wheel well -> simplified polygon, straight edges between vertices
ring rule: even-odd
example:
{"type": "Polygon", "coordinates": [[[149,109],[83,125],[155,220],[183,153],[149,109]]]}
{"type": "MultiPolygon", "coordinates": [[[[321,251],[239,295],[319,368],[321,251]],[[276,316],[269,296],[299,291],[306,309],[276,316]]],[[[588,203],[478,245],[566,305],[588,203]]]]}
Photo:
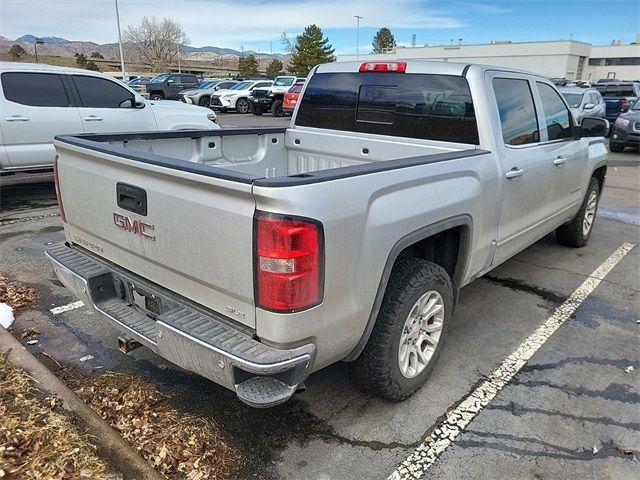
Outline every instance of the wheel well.
{"type": "Polygon", "coordinates": [[[161,90],[151,90],[153,91],[149,92],[149,95],[158,94],[160,94],[163,98],[164,96],[164,92],[161,90]]]}
{"type": "Polygon", "coordinates": [[[463,226],[458,226],[443,231],[418,241],[404,248],[398,256],[398,258],[405,257],[411,257],[420,258],[437,264],[444,268],[454,282],[458,284],[462,275],[466,258],[466,246],[468,242],[469,233],[467,228],[463,226]]]}
{"type": "Polygon", "coordinates": [[[601,193],[602,191],[606,174],[607,168],[606,166],[602,166],[594,171],[592,175],[592,177],[596,178],[598,180],[599,184],[599,189],[601,193]]]}

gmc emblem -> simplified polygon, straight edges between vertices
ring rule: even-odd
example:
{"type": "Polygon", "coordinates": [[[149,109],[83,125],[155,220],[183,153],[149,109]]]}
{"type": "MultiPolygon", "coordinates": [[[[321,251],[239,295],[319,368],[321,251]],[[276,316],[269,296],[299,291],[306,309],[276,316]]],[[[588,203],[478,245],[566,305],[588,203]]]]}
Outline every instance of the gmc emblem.
{"type": "Polygon", "coordinates": [[[153,224],[149,224],[139,220],[135,220],[128,216],[117,213],[113,213],[113,217],[114,223],[118,228],[154,241],[155,241],[155,234],[153,232],[155,228],[153,224]]]}

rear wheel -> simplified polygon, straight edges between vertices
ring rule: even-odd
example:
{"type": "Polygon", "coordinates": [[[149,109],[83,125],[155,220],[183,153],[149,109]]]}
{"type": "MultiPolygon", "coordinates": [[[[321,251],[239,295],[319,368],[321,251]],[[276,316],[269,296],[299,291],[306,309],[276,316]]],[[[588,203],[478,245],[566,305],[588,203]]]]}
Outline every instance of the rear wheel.
{"type": "Polygon", "coordinates": [[[241,98],[237,100],[236,105],[236,112],[240,114],[244,114],[249,113],[249,112],[251,108],[249,101],[245,98],[241,98]]]}
{"type": "Polygon", "coordinates": [[[207,107],[207,109],[210,105],[210,98],[208,97],[202,97],[199,101],[199,105],[203,107],[207,107]]]}
{"type": "Polygon", "coordinates": [[[558,243],[575,248],[584,246],[587,242],[592,231],[595,220],[600,191],[599,183],[596,178],[592,178],[582,205],[579,211],[571,221],[561,226],[556,229],[556,238],[558,243]]]}
{"type": "Polygon", "coordinates": [[[271,108],[272,114],[276,117],[283,117],[284,115],[283,104],[282,100],[274,100],[274,101],[271,108]]]}
{"type": "Polygon", "coordinates": [[[454,300],[453,285],[446,271],[438,265],[418,258],[407,257],[399,259],[393,269],[376,322],[366,347],[354,364],[355,378],[363,387],[391,400],[401,401],[409,397],[423,385],[431,374],[436,364],[444,343],[444,334],[452,313],[454,300]]]}

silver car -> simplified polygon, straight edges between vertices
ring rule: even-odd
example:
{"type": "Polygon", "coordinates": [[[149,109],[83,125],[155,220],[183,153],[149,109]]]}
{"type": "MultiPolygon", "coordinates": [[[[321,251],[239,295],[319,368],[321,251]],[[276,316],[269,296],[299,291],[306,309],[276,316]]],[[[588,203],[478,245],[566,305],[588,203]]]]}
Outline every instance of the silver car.
{"type": "Polygon", "coordinates": [[[593,88],[565,87],[559,87],[558,89],[567,102],[577,123],[580,124],[584,117],[599,117],[604,118],[606,113],[606,104],[598,91],[593,88]]]}
{"type": "Polygon", "coordinates": [[[188,103],[205,107],[209,107],[211,95],[216,91],[228,89],[240,82],[237,81],[227,80],[212,80],[203,82],[195,89],[184,90],[178,93],[178,100],[188,103]]]}

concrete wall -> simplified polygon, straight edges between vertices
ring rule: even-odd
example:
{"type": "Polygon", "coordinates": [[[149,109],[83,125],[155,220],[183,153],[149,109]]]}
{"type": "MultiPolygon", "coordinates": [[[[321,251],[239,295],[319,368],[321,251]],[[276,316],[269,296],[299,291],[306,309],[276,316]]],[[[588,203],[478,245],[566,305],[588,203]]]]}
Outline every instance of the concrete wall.
{"type": "MultiPolygon", "coordinates": [[[[418,59],[486,64],[531,71],[543,75],[553,77],[565,77],[569,79],[590,79],[606,78],[609,71],[615,72],[616,78],[640,78],[640,66],[611,66],[595,67],[587,65],[589,57],[605,58],[614,57],[640,57],[640,45],[606,46],[595,46],[582,42],[561,40],[557,41],[517,43],[504,43],[473,45],[461,45],[414,47],[398,47],[394,53],[384,54],[360,54],[359,59],[363,61],[409,59],[418,59]],[[579,76],[579,64],[581,56],[583,60],[582,74],[579,76]]],[[[358,60],[356,55],[338,55],[338,61],[358,60]]]]}

